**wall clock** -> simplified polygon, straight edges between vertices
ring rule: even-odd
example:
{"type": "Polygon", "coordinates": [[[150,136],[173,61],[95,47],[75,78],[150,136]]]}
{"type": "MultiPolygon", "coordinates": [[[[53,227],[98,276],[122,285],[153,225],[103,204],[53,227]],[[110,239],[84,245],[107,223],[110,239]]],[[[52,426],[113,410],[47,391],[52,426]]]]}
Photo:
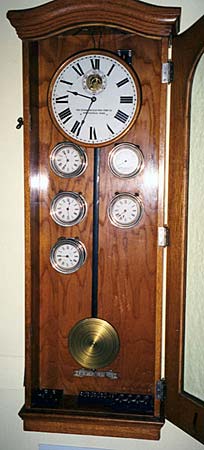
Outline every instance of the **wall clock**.
{"type": "Polygon", "coordinates": [[[77,239],[69,238],[68,239],[64,238],[60,238],[54,245],[51,249],[50,254],[50,262],[54,269],[61,273],[65,274],[69,274],[75,272],[81,268],[84,263],[86,259],[86,249],[82,242],[77,239]]]}
{"type": "Polygon", "coordinates": [[[112,224],[120,228],[130,228],[136,226],[142,217],[142,213],[143,209],[141,200],[136,196],[132,194],[128,193],[121,193],[115,195],[111,201],[109,205],[108,212],[109,218],[112,224]]]}
{"type": "Polygon", "coordinates": [[[50,86],[49,93],[49,107],[51,115],[56,125],[64,135],[75,142],[96,146],[102,146],[106,143],[112,142],[119,138],[129,129],[136,119],[140,108],[140,90],[139,83],[135,74],[129,66],[113,53],[91,51],[89,52],[82,52],[66,61],[60,66],[55,74],[50,86]]]}
{"type": "Polygon", "coordinates": [[[58,224],[65,227],[68,226],[72,226],[80,222],[85,217],[87,210],[87,205],[85,199],[80,194],[73,192],[59,192],[52,200],[50,213],[54,221],[58,224]]]}
{"type": "Polygon", "coordinates": [[[164,163],[166,136],[166,102],[167,98],[166,69],[170,69],[168,62],[169,44],[178,32],[180,9],[157,7],[133,0],[109,2],[101,0],[100,9],[93,0],[75,1],[56,0],[40,7],[22,11],[12,11],[7,15],[23,41],[24,57],[24,105],[26,236],[26,351],[25,404],[20,413],[26,430],[89,434],[158,439],[164,420],[164,391],[161,376],[162,322],[162,294],[163,246],[158,243],[158,232],[164,225],[164,163]]]}
{"type": "Polygon", "coordinates": [[[109,154],[109,161],[108,161],[110,169],[114,175],[123,178],[130,178],[136,176],[142,169],[144,160],[143,155],[139,147],[134,145],[130,143],[123,143],[115,146],[109,154]]]}
{"type": "Polygon", "coordinates": [[[87,156],[85,151],[81,147],[76,145],[69,142],[61,142],[55,146],[52,151],[50,155],[50,164],[51,168],[57,175],[61,177],[68,178],[76,177],[80,175],[85,171],[87,164],[87,156]]]}

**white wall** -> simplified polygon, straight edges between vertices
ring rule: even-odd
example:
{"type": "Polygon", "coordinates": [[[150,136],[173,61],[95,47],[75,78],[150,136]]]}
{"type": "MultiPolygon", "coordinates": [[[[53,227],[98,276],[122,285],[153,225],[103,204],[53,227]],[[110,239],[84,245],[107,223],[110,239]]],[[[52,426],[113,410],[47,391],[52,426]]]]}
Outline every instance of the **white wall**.
{"type": "MultiPolygon", "coordinates": [[[[125,445],[128,450],[154,450],[169,449],[180,450],[200,450],[203,446],[172,425],[167,422],[163,428],[160,442],[126,439],[85,436],[52,434],[24,432],[22,428],[22,421],[18,416],[18,412],[23,403],[24,347],[24,243],[23,200],[23,132],[15,129],[17,117],[22,115],[21,48],[21,43],[6,18],[7,9],[21,9],[38,5],[46,2],[41,0],[1,0],[0,9],[1,14],[0,21],[1,38],[0,43],[1,66],[0,71],[0,106],[0,174],[1,192],[0,253],[0,310],[1,318],[0,343],[0,450],[38,450],[39,443],[57,444],[123,450],[125,445]]],[[[150,3],[166,6],[182,6],[183,10],[181,26],[183,30],[189,26],[204,13],[204,0],[152,0],[150,3]]]]}

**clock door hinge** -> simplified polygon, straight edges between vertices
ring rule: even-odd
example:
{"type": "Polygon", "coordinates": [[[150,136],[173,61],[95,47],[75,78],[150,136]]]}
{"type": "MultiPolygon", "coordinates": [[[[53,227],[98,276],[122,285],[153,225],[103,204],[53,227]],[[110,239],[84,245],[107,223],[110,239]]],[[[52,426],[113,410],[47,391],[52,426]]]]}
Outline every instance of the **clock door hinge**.
{"type": "Polygon", "coordinates": [[[174,63],[172,61],[168,61],[168,62],[162,64],[162,83],[167,83],[167,84],[171,83],[174,79],[174,63]]]}
{"type": "Polygon", "coordinates": [[[156,399],[162,401],[164,401],[166,398],[166,381],[164,378],[159,380],[156,383],[156,399]]]}
{"type": "Polygon", "coordinates": [[[169,228],[166,226],[160,226],[162,227],[158,227],[158,246],[162,247],[166,247],[169,246],[169,237],[170,233],[169,232],[169,228]]]}

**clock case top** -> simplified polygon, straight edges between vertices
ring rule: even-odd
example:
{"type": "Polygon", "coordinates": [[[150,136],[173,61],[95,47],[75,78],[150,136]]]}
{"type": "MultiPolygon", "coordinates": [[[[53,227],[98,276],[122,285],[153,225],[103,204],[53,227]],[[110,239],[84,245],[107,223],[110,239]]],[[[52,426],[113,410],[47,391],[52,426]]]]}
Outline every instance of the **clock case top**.
{"type": "MultiPolygon", "coordinates": [[[[138,267],[138,278],[144,276],[143,291],[146,285],[154,294],[154,298],[149,306],[148,295],[144,299],[144,311],[141,315],[138,327],[142,335],[147,329],[151,344],[145,360],[140,356],[136,371],[134,361],[129,366],[129,388],[136,383],[139,392],[156,392],[156,382],[160,379],[161,340],[162,249],[157,247],[157,227],[163,225],[163,190],[166,114],[166,86],[161,84],[161,64],[167,61],[169,38],[177,33],[179,28],[180,8],[157,7],[137,1],[129,0],[125,3],[121,1],[102,1],[99,6],[93,1],[69,1],[56,0],[39,7],[20,11],[8,11],[8,18],[23,41],[24,55],[24,112],[26,233],[26,402],[21,412],[26,430],[49,431],[71,433],[107,435],[140,438],[158,439],[163,421],[159,396],[155,395],[154,414],[149,417],[135,415],[108,413],[104,410],[80,410],[72,400],[67,409],[64,404],[53,410],[32,406],[32,392],[40,387],[59,387],[66,382],[64,377],[58,385],[53,384],[57,379],[52,369],[53,361],[48,359],[52,352],[44,349],[41,339],[48,339],[51,350],[57,331],[55,306],[50,316],[49,306],[39,300],[43,294],[47,298],[52,292],[41,282],[48,269],[45,262],[50,243],[48,237],[50,231],[47,211],[50,197],[55,192],[51,180],[51,193],[44,197],[37,184],[30,184],[30,180],[36,181],[40,172],[46,174],[48,149],[59,136],[58,130],[52,130],[52,143],[46,130],[50,119],[47,109],[47,89],[51,75],[66,58],[80,51],[92,48],[103,48],[116,52],[119,46],[123,49],[132,48],[142,69],[134,67],[139,75],[143,92],[143,108],[148,110],[148,91],[153,97],[153,106],[149,106],[153,115],[152,124],[150,116],[145,126],[145,117],[141,116],[135,129],[130,130],[125,139],[134,142],[136,130],[137,138],[135,143],[147,149],[145,156],[150,168],[158,173],[156,190],[146,189],[143,193],[148,206],[146,236],[143,222],[137,232],[131,230],[130,242],[134,242],[135,235],[141,239],[141,267],[143,267],[144,242],[150,242],[150,255],[143,276],[138,267]],[[153,137],[143,140],[143,135],[146,125],[149,131],[153,130],[153,137]],[[68,56],[63,48],[64,42],[71,42],[68,56]],[[46,329],[45,318],[50,321],[50,331],[46,329]],[[146,77],[148,71],[153,81],[149,81],[146,77]]],[[[89,161],[88,178],[83,187],[88,193],[88,203],[92,202],[92,186],[93,149],[87,148],[89,161]]],[[[103,157],[101,162],[104,181],[101,194],[103,201],[107,201],[110,182],[103,157]]],[[[81,230],[84,239],[88,240],[92,224],[87,220],[81,230]]],[[[102,310],[108,318],[111,311],[110,305],[103,304],[102,310]]],[[[109,235],[105,230],[101,244],[101,252],[106,244],[109,235]]],[[[89,289],[90,268],[87,266],[86,282],[89,289]]],[[[100,287],[101,295],[109,295],[109,290],[100,287]]],[[[54,351],[59,363],[59,376],[63,363],[54,351]]],[[[101,207],[102,221],[105,221],[105,209],[101,207]]],[[[75,378],[72,393],[77,389],[78,382],[75,378]]],[[[108,390],[108,382],[104,381],[102,390],[108,390]]],[[[88,389],[96,387],[95,380],[92,384],[88,382],[88,389]]],[[[115,191],[119,191],[117,184],[119,180],[115,180],[115,191]]],[[[87,310],[82,310],[81,314],[87,317],[87,310]]],[[[62,308],[61,315],[62,325],[64,312],[62,308]]],[[[130,328],[135,326],[133,317],[130,328]]],[[[140,178],[139,185],[142,191],[142,182],[140,178]]],[[[134,262],[134,251],[130,258],[134,262]]],[[[55,179],[55,189],[59,188],[55,179]]],[[[52,236],[58,235],[54,229],[52,236]]],[[[105,276],[107,282],[109,268],[105,276]]],[[[134,279],[134,271],[129,272],[134,279]]],[[[119,261],[114,260],[115,268],[119,261]]],[[[85,279],[81,278],[82,288],[85,279]]],[[[113,243],[117,238],[113,235],[113,243]]],[[[73,184],[73,190],[77,187],[73,184]]]]}
{"type": "Polygon", "coordinates": [[[95,26],[101,25],[115,27],[121,29],[156,37],[167,37],[171,35],[176,35],[179,30],[180,16],[180,8],[165,7],[161,7],[134,0],[127,0],[125,4],[122,0],[117,0],[113,2],[110,0],[103,0],[99,3],[92,0],[77,1],[55,0],[38,7],[22,10],[12,10],[8,12],[7,16],[11,23],[15,28],[18,35],[22,40],[37,40],[50,36],[66,32],[77,27],[94,25],[95,26]]]}

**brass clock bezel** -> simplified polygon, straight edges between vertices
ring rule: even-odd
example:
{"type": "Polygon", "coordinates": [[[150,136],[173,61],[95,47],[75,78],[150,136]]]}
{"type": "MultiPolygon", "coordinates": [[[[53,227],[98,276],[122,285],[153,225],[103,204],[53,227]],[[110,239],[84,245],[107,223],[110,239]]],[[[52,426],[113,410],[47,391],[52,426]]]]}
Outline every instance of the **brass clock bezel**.
{"type": "Polygon", "coordinates": [[[48,91],[48,109],[52,120],[54,124],[60,133],[67,139],[77,145],[82,146],[93,148],[96,147],[102,147],[107,146],[115,142],[119,139],[123,137],[132,127],[136,121],[140,111],[141,105],[141,88],[138,76],[131,66],[127,63],[120,57],[114,53],[109,51],[101,50],[95,50],[91,50],[79,52],[73,55],[69,58],[64,61],[58,68],[54,74],[51,80],[48,91]],[[113,138],[109,140],[97,143],[88,143],[81,140],[74,138],[65,132],[60,126],[57,120],[53,111],[52,104],[52,94],[54,85],[56,80],[65,67],[79,57],[87,56],[89,55],[102,55],[113,58],[126,68],[126,69],[130,74],[133,79],[136,88],[137,96],[137,103],[135,112],[133,117],[131,121],[127,127],[119,134],[113,138]]]}

